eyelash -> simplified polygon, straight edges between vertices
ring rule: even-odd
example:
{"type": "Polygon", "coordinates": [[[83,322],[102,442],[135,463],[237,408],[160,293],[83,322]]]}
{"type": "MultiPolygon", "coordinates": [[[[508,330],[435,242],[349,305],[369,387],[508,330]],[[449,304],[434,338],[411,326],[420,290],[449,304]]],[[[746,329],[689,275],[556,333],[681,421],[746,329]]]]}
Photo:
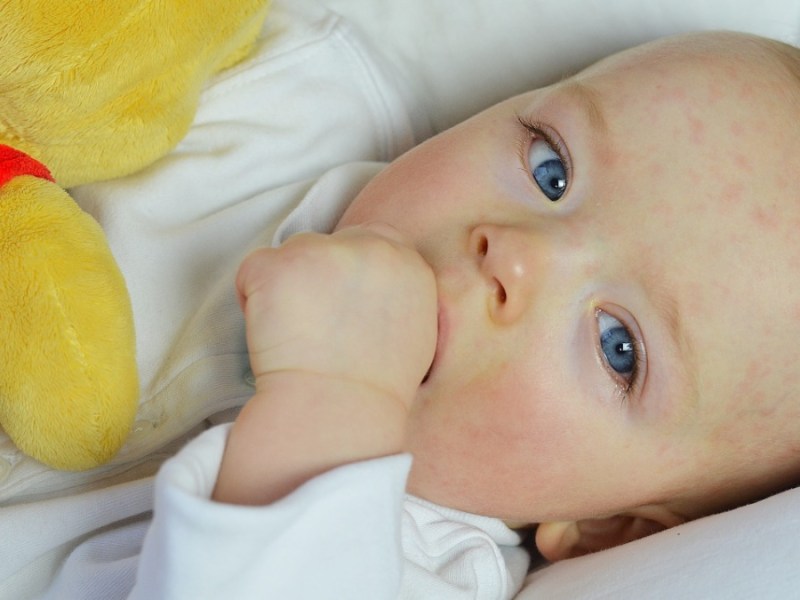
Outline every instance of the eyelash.
{"type": "Polygon", "coordinates": [[[641,382],[646,353],[644,344],[636,334],[635,330],[625,323],[618,316],[599,308],[595,312],[595,320],[599,311],[606,312],[617,320],[623,325],[633,341],[633,345],[635,349],[634,356],[634,363],[630,377],[630,381],[626,381],[621,378],[608,363],[599,344],[599,329],[596,337],[598,340],[597,350],[598,354],[615,382],[617,395],[620,405],[625,405],[632,396],[638,395],[642,382],[641,382]]]}
{"type": "Polygon", "coordinates": [[[634,367],[631,374],[631,382],[619,382],[617,385],[617,393],[621,405],[626,404],[631,397],[637,395],[640,387],[641,374],[641,370],[644,360],[642,355],[644,352],[644,345],[638,339],[634,338],[634,346],[636,349],[634,359],[634,367]]]}
{"type": "Polygon", "coordinates": [[[554,133],[550,127],[540,121],[532,120],[525,116],[517,114],[516,118],[518,122],[524,130],[525,136],[520,140],[519,149],[520,159],[525,166],[523,170],[530,176],[529,168],[527,166],[528,157],[527,157],[529,146],[532,140],[537,138],[543,140],[558,156],[565,168],[568,182],[572,182],[572,166],[567,148],[561,139],[554,133]]]}

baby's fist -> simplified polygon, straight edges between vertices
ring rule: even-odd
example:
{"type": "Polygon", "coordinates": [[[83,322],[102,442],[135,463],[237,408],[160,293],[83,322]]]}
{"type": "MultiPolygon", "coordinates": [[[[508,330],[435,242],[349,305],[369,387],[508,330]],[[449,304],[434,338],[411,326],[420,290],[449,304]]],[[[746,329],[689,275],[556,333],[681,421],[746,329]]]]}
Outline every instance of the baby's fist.
{"type": "Polygon", "coordinates": [[[237,278],[237,286],[247,322],[248,344],[256,381],[271,373],[293,371],[329,377],[366,386],[408,404],[431,362],[436,344],[437,318],[436,285],[432,270],[396,229],[387,225],[372,224],[367,226],[344,229],[330,235],[307,233],[294,236],[278,248],[259,249],[244,260],[237,278]]]}

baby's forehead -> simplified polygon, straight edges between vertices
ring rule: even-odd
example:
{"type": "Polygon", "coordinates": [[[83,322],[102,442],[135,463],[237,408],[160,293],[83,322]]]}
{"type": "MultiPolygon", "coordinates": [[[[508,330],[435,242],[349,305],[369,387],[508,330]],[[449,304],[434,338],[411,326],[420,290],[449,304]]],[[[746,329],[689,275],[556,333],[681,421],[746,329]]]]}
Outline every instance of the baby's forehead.
{"type": "Polygon", "coordinates": [[[641,76],[639,69],[654,69],[668,76],[679,76],[682,72],[694,70],[724,78],[727,74],[748,72],[755,77],[755,83],[776,75],[783,79],[783,83],[800,94],[800,50],[781,42],[747,34],[731,32],[703,32],[663,38],[625,50],[605,58],[581,71],[578,76],[593,76],[614,71],[617,76],[636,78],[641,76]]]}

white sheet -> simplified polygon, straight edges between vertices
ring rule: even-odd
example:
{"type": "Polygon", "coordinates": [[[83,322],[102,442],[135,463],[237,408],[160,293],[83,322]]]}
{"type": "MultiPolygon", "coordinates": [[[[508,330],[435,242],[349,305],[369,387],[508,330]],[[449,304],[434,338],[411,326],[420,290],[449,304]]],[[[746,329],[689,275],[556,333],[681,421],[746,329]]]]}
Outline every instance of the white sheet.
{"type": "Polygon", "coordinates": [[[356,23],[408,80],[412,94],[422,98],[436,130],[441,130],[508,96],[542,86],[616,51],[660,36],[696,30],[727,29],[751,32],[793,43],[800,43],[800,2],[796,0],[760,0],[756,2],[733,0],[498,0],[318,0],[356,23]]]}
{"type": "Polygon", "coordinates": [[[517,600],[532,600],[650,598],[678,598],[682,600],[723,598],[727,600],[748,599],[783,599],[800,598],[800,489],[799,488],[733,511],[699,520],[611,550],[554,564],[530,575],[524,590],[517,596],[517,600]]]}

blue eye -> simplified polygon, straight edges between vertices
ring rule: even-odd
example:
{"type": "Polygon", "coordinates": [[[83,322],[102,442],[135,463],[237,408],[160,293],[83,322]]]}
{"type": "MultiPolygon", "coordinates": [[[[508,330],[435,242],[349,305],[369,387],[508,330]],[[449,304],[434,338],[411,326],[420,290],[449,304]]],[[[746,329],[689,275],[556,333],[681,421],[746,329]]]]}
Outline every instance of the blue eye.
{"type": "Polygon", "coordinates": [[[637,343],[626,327],[617,319],[602,311],[598,311],[597,315],[601,350],[610,368],[630,383],[634,378],[637,362],[637,343]]]}
{"type": "Polygon", "coordinates": [[[528,162],[534,180],[546,197],[552,201],[558,201],[565,192],[567,185],[567,170],[561,158],[546,140],[539,138],[533,140],[528,151],[528,162]]]}

